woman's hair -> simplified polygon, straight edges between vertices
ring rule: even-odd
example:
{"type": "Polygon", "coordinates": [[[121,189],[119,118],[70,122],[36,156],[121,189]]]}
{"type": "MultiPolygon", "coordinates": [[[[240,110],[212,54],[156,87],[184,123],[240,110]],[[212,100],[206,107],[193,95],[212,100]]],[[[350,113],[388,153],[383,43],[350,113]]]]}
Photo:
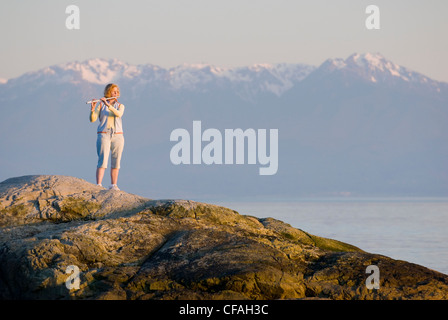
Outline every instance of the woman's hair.
{"type": "Polygon", "coordinates": [[[115,88],[117,88],[119,93],[120,93],[118,85],[111,83],[107,85],[104,90],[104,97],[109,98],[111,97],[110,92],[115,88]]]}

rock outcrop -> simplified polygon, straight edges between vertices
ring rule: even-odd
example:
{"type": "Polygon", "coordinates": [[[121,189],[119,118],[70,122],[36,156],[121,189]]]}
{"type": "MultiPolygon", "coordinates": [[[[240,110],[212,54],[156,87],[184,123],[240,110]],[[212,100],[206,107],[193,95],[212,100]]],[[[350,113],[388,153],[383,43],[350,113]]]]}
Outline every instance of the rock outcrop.
{"type": "Polygon", "coordinates": [[[275,219],[241,215],[233,210],[215,205],[183,200],[151,200],[121,191],[110,191],[74,177],[41,175],[13,178],[0,183],[0,299],[296,299],[313,298],[342,299],[448,299],[448,276],[421,266],[380,255],[367,253],[356,247],[342,242],[313,235],[275,219]],[[380,273],[380,289],[368,289],[366,268],[370,265],[378,266],[380,273]],[[79,273],[66,273],[69,265],[79,269],[79,273]]]}

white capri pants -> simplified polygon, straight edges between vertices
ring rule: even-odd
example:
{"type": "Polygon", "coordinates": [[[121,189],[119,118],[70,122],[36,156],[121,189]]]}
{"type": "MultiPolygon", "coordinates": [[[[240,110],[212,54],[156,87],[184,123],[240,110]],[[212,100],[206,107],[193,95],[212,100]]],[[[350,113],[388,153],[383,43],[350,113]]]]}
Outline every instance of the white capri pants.
{"type": "Polygon", "coordinates": [[[97,144],[98,163],[97,168],[107,168],[109,154],[111,154],[111,168],[115,169],[119,169],[120,167],[121,158],[124,146],[124,138],[123,133],[117,134],[110,132],[105,133],[98,133],[97,138],[97,144]]]}

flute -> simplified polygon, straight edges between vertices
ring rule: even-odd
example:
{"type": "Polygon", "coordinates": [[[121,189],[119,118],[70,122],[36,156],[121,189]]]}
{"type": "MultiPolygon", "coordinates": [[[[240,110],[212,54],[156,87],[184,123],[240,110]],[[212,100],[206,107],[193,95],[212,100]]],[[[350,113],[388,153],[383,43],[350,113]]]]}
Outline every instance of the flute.
{"type": "MultiPolygon", "coordinates": [[[[97,102],[101,101],[101,99],[95,99],[93,100],[87,101],[86,104],[96,103],[97,102]]],[[[119,98],[119,96],[115,97],[106,98],[105,100],[109,100],[119,98]]]]}

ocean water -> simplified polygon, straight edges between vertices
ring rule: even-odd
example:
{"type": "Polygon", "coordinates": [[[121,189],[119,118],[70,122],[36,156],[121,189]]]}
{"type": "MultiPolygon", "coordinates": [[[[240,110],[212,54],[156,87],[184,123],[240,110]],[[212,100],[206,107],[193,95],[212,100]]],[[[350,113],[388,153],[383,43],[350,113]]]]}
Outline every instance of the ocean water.
{"type": "Polygon", "coordinates": [[[384,255],[394,259],[403,260],[421,265],[448,275],[448,198],[409,198],[407,199],[373,199],[339,200],[331,199],[305,200],[290,202],[222,202],[214,203],[236,210],[241,214],[254,216],[259,218],[270,217],[283,221],[294,227],[315,235],[338,240],[354,245],[367,252],[384,255]]]}

